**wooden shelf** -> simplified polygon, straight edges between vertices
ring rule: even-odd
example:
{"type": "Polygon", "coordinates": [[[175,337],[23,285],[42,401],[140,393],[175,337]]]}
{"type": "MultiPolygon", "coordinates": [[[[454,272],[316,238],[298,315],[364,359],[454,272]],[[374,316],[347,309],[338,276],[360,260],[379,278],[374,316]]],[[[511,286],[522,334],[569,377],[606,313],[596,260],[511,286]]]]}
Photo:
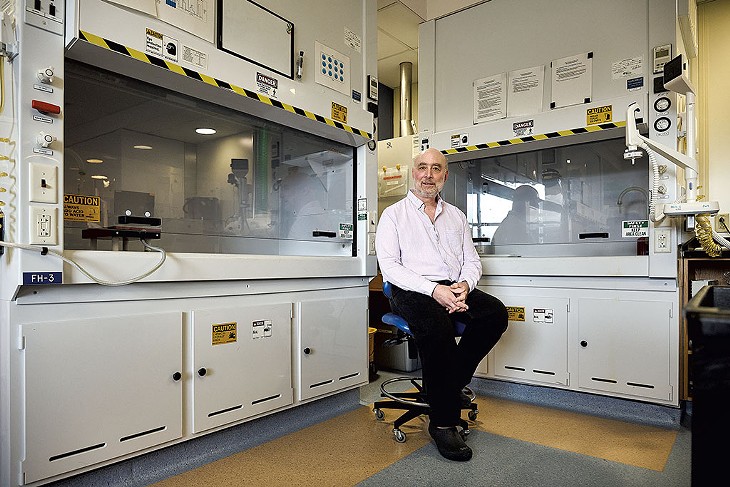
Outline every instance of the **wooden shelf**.
{"type": "Polygon", "coordinates": [[[679,325],[680,323],[680,400],[691,400],[691,392],[689,370],[689,366],[692,359],[690,346],[687,333],[687,325],[684,315],[684,307],[692,296],[692,281],[717,281],[717,284],[724,285],[730,284],[730,258],[724,252],[722,257],[713,258],[699,255],[695,252],[684,254],[680,261],[680,295],[681,303],[679,325]]]}

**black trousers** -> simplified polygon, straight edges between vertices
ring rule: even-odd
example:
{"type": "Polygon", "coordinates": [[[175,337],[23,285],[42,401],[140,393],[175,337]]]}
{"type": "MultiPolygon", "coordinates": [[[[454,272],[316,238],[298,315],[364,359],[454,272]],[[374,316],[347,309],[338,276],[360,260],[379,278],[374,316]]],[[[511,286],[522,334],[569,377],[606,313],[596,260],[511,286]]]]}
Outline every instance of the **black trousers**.
{"type": "Polygon", "coordinates": [[[468,310],[451,314],[433,298],[421,293],[404,290],[393,285],[391,308],[408,322],[417,346],[421,360],[423,380],[430,408],[430,422],[436,426],[455,426],[459,422],[461,410],[460,392],[470,381],[479,363],[495,345],[507,328],[508,320],[506,308],[500,300],[478,289],[472,290],[467,297],[468,310]],[[463,322],[466,326],[458,345],[455,338],[454,321],[463,322]]]}

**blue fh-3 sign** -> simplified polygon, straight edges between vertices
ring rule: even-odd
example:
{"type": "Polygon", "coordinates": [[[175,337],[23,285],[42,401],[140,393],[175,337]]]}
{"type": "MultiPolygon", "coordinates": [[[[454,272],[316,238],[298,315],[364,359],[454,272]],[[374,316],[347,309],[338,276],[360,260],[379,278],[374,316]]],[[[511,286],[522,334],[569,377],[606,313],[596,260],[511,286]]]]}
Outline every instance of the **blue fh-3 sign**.
{"type": "Polygon", "coordinates": [[[23,272],[23,285],[43,285],[62,284],[62,272],[23,272]]]}

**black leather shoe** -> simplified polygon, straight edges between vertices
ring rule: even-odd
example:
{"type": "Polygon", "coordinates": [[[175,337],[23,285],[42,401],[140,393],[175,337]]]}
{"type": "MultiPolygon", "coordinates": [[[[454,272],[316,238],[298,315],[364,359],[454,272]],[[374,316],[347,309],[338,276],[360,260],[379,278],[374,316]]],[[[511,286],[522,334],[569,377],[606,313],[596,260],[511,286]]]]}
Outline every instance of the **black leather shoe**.
{"type": "Polygon", "coordinates": [[[457,461],[469,461],[472,457],[472,449],[466,445],[462,437],[459,433],[456,427],[440,428],[433,426],[429,424],[428,430],[442,456],[450,460],[457,461]]]}

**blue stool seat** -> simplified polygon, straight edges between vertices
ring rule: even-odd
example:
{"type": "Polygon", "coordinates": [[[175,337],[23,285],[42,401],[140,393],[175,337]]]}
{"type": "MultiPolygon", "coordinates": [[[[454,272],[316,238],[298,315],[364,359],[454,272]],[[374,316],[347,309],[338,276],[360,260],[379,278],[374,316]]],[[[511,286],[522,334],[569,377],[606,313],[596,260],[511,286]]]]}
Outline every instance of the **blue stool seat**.
{"type": "MultiPolygon", "coordinates": [[[[396,441],[405,443],[406,439],[405,434],[400,428],[404,423],[420,415],[429,413],[429,407],[421,378],[405,377],[396,377],[381,383],[381,396],[389,398],[389,401],[376,401],[373,408],[377,420],[385,419],[382,409],[400,409],[406,411],[394,421],[393,430],[396,441]],[[416,388],[416,392],[392,392],[388,390],[388,386],[401,381],[408,381],[416,388]]],[[[413,336],[408,323],[405,319],[390,311],[382,316],[381,321],[386,324],[391,325],[397,328],[405,340],[412,340],[413,336]]],[[[475,420],[478,413],[477,404],[473,402],[476,395],[466,386],[463,391],[470,399],[470,404],[461,408],[469,410],[468,416],[470,420],[475,420]]],[[[461,336],[466,328],[466,324],[456,321],[454,325],[455,337],[461,336]]],[[[389,282],[383,281],[383,293],[390,300],[392,296],[392,286],[389,282]]],[[[461,420],[462,435],[469,435],[468,422],[461,420]]],[[[402,342],[404,339],[396,339],[395,342],[402,342]]]]}

